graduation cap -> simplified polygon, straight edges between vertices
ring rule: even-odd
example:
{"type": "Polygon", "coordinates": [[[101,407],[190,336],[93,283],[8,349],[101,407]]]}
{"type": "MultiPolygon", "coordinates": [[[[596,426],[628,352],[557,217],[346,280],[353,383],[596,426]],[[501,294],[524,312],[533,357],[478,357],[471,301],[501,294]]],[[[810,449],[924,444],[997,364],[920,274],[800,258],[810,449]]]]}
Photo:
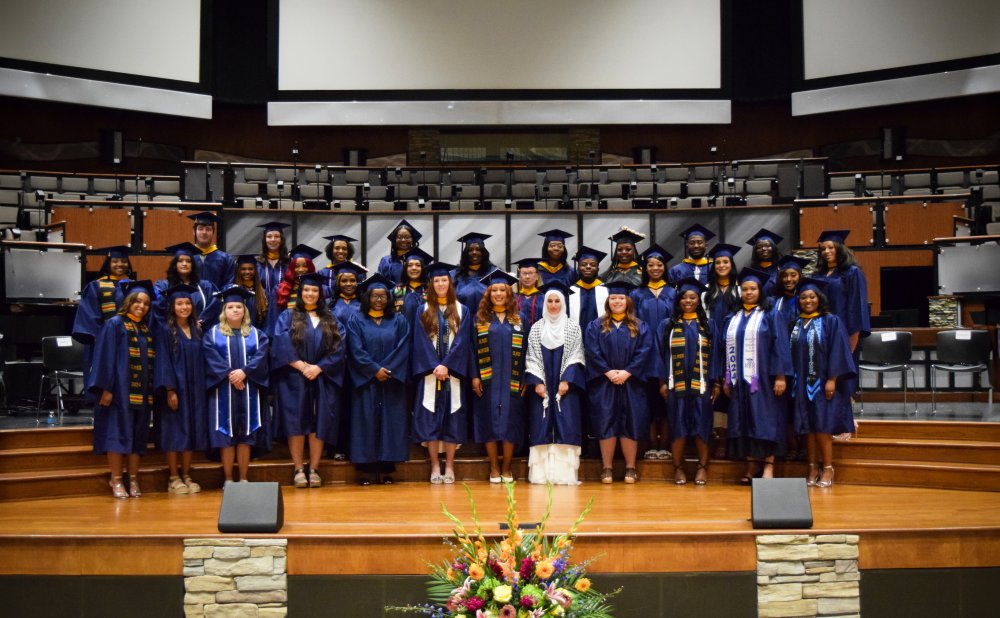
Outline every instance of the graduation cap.
{"type": "Polygon", "coordinates": [[[753,280],[757,282],[761,287],[769,278],[769,274],[759,270],[748,267],[744,267],[739,274],[738,279],[741,283],[746,281],[753,280]]]}
{"type": "Polygon", "coordinates": [[[717,235],[700,224],[695,223],[678,235],[686,240],[692,236],[702,236],[706,241],[710,240],[717,235]]]}
{"type": "Polygon", "coordinates": [[[224,303],[237,302],[246,303],[246,301],[254,296],[253,292],[242,286],[236,285],[230,285],[230,286],[218,292],[214,295],[224,303]]]}
{"type": "Polygon", "coordinates": [[[394,241],[396,235],[400,229],[404,227],[410,230],[414,241],[418,241],[422,236],[411,223],[404,219],[402,219],[389,233],[386,238],[391,241],[394,241]]]}
{"type": "Polygon", "coordinates": [[[825,289],[829,283],[825,280],[809,277],[805,277],[799,280],[799,293],[810,289],[820,293],[825,293],[825,289]]]}
{"type": "Polygon", "coordinates": [[[376,273],[358,285],[358,292],[361,293],[366,294],[369,290],[382,288],[388,290],[396,285],[389,279],[380,273],[376,273]]]}
{"type": "Polygon", "coordinates": [[[488,286],[497,283],[505,283],[510,286],[518,282],[517,278],[498,268],[495,269],[480,279],[480,282],[488,286]]]}
{"type": "Polygon", "coordinates": [[[454,265],[442,262],[434,262],[425,266],[427,275],[429,279],[434,277],[443,276],[451,276],[451,271],[456,268],[454,265]]]}
{"type": "Polygon", "coordinates": [[[552,229],[538,234],[539,236],[543,236],[545,238],[545,242],[556,241],[556,240],[564,242],[567,238],[575,236],[574,235],[559,229],[552,229]]]}
{"type": "Polygon", "coordinates": [[[306,258],[310,260],[313,260],[322,254],[322,252],[303,244],[300,244],[290,250],[289,254],[291,259],[306,258]]]}
{"type": "Polygon", "coordinates": [[[346,235],[340,234],[334,234],[336,235],[324,236],[323,238],[331,242],[339,241],[343,241],[349,243],[353,242],[357,242],[357,239],[346,235]]]}
{"type": "Polygon", "coordinates": [[[283,230],[291,226],[290,224],[278,221],[271,221],[255,226],[263,229],[265,233],[271,231],[278,231],[283,233],[283,230]]]}
{"type": "Polygon", "coordinates": [[[150,280],[131,280],[124,283],[123,288],[123,293],[127,296],[135,292],[143,292],[152,298],[153,294],[154,286],[150,280]]]}
{"type": "Polygon", "coordinates": [[[843,245],[851,230],[824,230],[819,236],[817,242],[820,243],[827,241],[831,241],[843,245]]]}
{"type": "Polygon", "coordinates": [[[516,265],[517,269],[528,267],[537,268],[540,260],[536,257],[527,257],[529,258],[524,258],[514,261],[512,261],[512,265],[516,265]]]}
{"type": "Polygon", "coordinates": [[[641,259],[645,261],[652,257],[657,258],[666,263],[670,261],[674,256],[657,244],[654,243],[640,255],[641,259]]]}
{"type": "Polygon", "coordinates": [[[785,238],[765,228],[760,228],[751,238],[746,241],[746,245],[755,246],[758,241],[763,240],[768,240],[776,246],[778,244],[785,238]]]}
{"type": "Polygon", "coordinates": [[[434,261],[433,256],[419,248],[413,248],[404,255],[404,262],[407,262],[411,260],[419,260],[424,266],[434,261]]]}
{"type": "Polygon", "coordinates": [[[338,276],[345,272],[355,273],[359,280],[369,271],[366,268],[358,264],[348,260],[335,265],[332,268],[333,272],[338,276]]]}
{"type": "Polygon", "coordinates": [[[722,243],[718,243],[708,252],[708,256],[712,258],[723,257],[728,257],[732,258],[741,250],[740,246],[722,243]]]}
{"type": "Polygon", "coordinates": [[[586,246],[580,246],[573,259],[576,263],[588,258],[594,259],[599,263],[607,257],[608,253],[586,246]]]}
{"type": "Polygon", "coordinates": [[[693,291],[700,295],[708,289],[695,277],[686,277],[679,280],[676,284],[676,288],[679,294],[689,291],[693,291]]]}
{"type": "Polygon", "coordinates": [[[251,264],[256,265],[257,261],[256,256],[252,254],[241,254],[235,258],[236,264],[238,266],[244,264],[251,264]]]}
{"type": "Polygon", "coordinates": [[[544,294],[551,290],[560,291],[564,297],[568,299],[569,296],[574,294],[573,290],[561,280],[554,279],[549,282],[542,285],[537,289],[544,294]]]}
{"type": "Polygon", "coordinates": [[[318,287],[322,289],[327,283],[325,276],[315,273],[306,273],[299,278],[300,285],[309,285],[318,287]]]}
{"type": "Polygon", "coordinates": [[[802,258],[792,255],[786,255],[781,258],[778,263],[778,271],[780,272],[789,269],[793,269],[801,272],[810,262],[808,259],[802,258]]]}
{"type": "Polygon", "coordinates": [[[188,215],[186,216],[193,221],[195,225],[211,225],[213,226],[221,220],[217,214],[209,211],[204,211],[188,215]]]}
{"type": "Polygon", "coordinates": [[[116,246],[112,246],[98,249],[106,258],[128,258],[131,252],[131,248],[124,245],[120,245],[116,246]]]}
{"type": "Polygon", "coordinates": [[[626,280],[619,280],[608,283],[604,283],[603,286],[607,289],[609,294],[620,294],[627,295],[638,287],[636,284],[626,280]]]}
{"type": "Polygon", "coordinates": [[[188,256],[201,255],[201,251],[195,244],[188,242],[185,242],[165,247],[165,251],[172,253],[176,256],[186,255],[188,256]]]}
{"type": "Polygon", "coordinates": [[[198,292],[198,288],[194,285],[181,283],[181,284],[175,285],[167,289],[163,293],[164,296],[171,300],[178,298],[189,298],[194,294],[198,292]]]}
{"type": "Polygon", "coordinates": [[[635,245],[639,242],[645,239],[646,236],[627,228],[623,228],[608,238],[616,244],[628,243],[635,245]]]}
{"type": "Polygon", "coordinates": [[[463,245],[463,249],[467,247],[471,244],[485,245],[485,240],[493,235],[476,232],[470,232],[457,239],[463,245]]]}

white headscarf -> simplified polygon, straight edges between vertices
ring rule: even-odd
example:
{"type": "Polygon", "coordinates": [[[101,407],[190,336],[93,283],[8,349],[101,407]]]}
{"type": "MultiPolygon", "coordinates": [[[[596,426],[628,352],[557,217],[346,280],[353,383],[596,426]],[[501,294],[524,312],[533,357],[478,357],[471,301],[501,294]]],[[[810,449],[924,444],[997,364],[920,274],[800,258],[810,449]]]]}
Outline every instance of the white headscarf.
{"type": "Polygon", "coordinates": [[[541,340],[541,344],[546,348],[552,350],[560,347],[564,345],[565,337],[565,326],[568,319],[568,303],[559,290],[550,290],[545,293],[543,301],[543,326],[541,340]],[[547,301],[551,295],[558,295],[561,301],[561,310],[558,315],[552,315],[549,310],[547,301]]]}

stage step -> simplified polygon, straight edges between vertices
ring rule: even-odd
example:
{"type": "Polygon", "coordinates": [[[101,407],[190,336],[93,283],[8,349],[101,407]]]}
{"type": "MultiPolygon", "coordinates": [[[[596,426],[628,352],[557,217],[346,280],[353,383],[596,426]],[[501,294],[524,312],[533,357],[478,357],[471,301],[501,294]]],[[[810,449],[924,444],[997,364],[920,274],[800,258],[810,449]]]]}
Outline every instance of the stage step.
{"type": "Polygon", "coordinates": [[[961,421],[919,421],[865,420],[860,416],[858,430],[856,434],[857,438],[878,438],[985,441],[1000,443],[1000,423],[967,422],[961,421]]]}
{"type": "Polygon", "coordinates": [[[90,446],[92,442],[92,427],[88,425],[80,426],[47,427],[43,425],[37,428],[0,430],[0,451],[21,448],[38,448],[68,446],[90,446]]]}
{"type": "Polygon", "coordinates": [[[834,460],[847,459],[890,460],[918,460],[927,462],[992,464],[1000,461],[1000,442],[992,442],[965,440],[923,439],[869,438],[857,437],[845,442],[834,442],[834,460]]]}

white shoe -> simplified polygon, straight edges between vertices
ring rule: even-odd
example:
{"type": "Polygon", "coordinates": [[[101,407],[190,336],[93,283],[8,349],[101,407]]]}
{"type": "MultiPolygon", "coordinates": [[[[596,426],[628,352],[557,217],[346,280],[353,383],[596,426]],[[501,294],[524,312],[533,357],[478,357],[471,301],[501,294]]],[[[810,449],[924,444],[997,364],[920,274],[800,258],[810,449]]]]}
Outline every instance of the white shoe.
{"type": "Polygon", "coordinates": [[[672,453],[666,449],[657,451],[657,458],[661,460],[668,460],[672,459],[672,453]]]}
{"type": "Polygon", "coordinates": [[[644,459],[650,460],[654,460],[659,458],[658,451],[655,449],[648,449],[644,454],[644,459]]]}

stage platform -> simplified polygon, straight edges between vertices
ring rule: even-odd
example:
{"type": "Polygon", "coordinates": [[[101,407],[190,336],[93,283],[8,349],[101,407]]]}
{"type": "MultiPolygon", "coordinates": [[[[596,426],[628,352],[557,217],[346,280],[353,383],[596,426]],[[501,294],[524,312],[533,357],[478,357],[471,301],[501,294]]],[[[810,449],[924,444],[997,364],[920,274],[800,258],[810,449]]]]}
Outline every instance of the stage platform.
{"type": "MultiPolygon", "coordinates": [[[[647,480],[634,485],[586,483],[576,487],[553,487],[553,513],[547,530],[556,533],[566,530],[593,496],[595,506],[580,529],[575,558],[597,557],[593,573],[665,573],[753,571],[756,567],[755,534],[750,521],[751,489],[728,482],[715,482],[703,487],[647,480]]],[[[181,575],[183,538],[222,536],[216,526],[223,491],[217,489],[183,497],[151,492],[139,499],[113,500],[109,495],[0,502],[0,544],[4,548],[1,575],[181,575]]],[[[315,489],[283,488],[286,524],[276,537],[288,538],[288,575],[426,574],[426,561],[437,562],[449,554],[441,539],[450,534],[450,523],[441,512],[442,505],[471,526],[471,512],[463,485],[435,486],[424,483],[401,483],[391,486],[331,486],[315,489]]],[[[831,488],[809,490],[814,517],[813,534],[860,534],[859,567],[863,570],[1000,566],[1000,493],[839,484],[831,488]]],[[[484,532],[499,533],[498,523],[505,519],[505,491],[501,486],[469,482],[484,532]]],[[[520,521],[532,522],[542,518],[548,494],[545,487],[520,483],[515,488],[520,521]]]]}

